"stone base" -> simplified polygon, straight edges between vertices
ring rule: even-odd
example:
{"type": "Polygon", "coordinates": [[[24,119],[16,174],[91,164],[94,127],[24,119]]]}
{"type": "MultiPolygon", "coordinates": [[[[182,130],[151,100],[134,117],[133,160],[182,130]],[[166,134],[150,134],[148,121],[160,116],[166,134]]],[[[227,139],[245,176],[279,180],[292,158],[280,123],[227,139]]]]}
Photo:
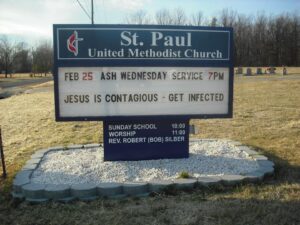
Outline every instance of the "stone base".
{"type": "MultiPolygon", "coordinates": [[[[39,203],[46,202],[50,200],[67,203],[77,199],[84,201],[90,201],[99,198],[121,199],[128,196],[139,197],[146,197],[152,192],[161,192],[170,187],[180,190],[191,190],[197,187],[209,187],[218,185],[231,186],[237,185],[246,182],[250,182],[254,183],[262,181],[264,177],[274,174],[274,163],[270,161],[264,156],[247,146],[243,146],[240,142],[230,141],[232,145],[238,146],[241,150],[258,163],[260,169],[241,175],[205,176],[196,179],[192,178],[186,179],[164,180],[154,180],[147,182],[101,183],[97,185],[90,183],[85,184],[63,185],[48,185],[36,184],[31,182],[31,176],[32,174],[43,158],[49,151],[65,150],[69,149],[94,148],[101,146],[99,144],[77,145],[68,146],[67,149],[63,147],[55,147],[38,151],[35,153],[23,168],[16,176],[13,182],[13,187],[12,196],[16,199],[24,199],[29,202],[34,203],[39,203]]],[[[197,141],[195,138],[194,140],[190,140],[190,142],[197,141]]]]}

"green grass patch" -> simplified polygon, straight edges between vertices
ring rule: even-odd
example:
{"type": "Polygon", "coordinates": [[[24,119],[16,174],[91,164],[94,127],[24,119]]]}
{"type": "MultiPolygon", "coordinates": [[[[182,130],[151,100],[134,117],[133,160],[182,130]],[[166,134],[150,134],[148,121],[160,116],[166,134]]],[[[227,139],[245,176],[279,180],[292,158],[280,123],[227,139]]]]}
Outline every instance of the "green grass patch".
{"type": "Polygon", "coordinates": [[[181,174],[178,175],[178,179],[179,178],[187,179],[191,177],[187,171],[183,171],[179,173],[181,174]]]}

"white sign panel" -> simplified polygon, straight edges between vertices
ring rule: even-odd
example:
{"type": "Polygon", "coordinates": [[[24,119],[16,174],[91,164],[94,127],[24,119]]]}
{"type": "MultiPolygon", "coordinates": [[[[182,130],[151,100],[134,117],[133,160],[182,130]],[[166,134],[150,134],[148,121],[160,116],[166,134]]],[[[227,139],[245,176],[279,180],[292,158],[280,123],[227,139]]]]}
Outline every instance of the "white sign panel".
{"type": "Polygon", "coordinates": [[[60,117],[94,117],[117,116],[144,116],[167,115],[210,115],[227,114],[229,105],[229,68],[203,67],[58,67],[58,85],[60,117]]]}

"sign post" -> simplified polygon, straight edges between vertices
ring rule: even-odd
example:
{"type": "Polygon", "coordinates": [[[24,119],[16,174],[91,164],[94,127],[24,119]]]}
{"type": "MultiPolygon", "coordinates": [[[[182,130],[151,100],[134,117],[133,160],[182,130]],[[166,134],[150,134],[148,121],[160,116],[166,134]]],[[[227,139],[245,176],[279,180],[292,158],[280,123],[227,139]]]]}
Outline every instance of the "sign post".
{"type": "Polygon", "coordinates": [[[232,118],[233,80],[233,61],[232,56],[233,36],[231,28],[165,26],[110,25],[54,25],[54,68],[56,121],[83,121],[100,120],[104,121],[104,160],[135,160],[188,157],[189,118],[232,118]]]}
{"type": "Polygon", "coordinates": [[[6,172],[6,168],[4,154],[3,144],[2,140],[2,136],[1,125],[0,127],[0,152],[1,162],[0,160],[2,167],[2,172],[3,172],[2,174],[3,178],[6,178],[7,174],[6,172]]]}

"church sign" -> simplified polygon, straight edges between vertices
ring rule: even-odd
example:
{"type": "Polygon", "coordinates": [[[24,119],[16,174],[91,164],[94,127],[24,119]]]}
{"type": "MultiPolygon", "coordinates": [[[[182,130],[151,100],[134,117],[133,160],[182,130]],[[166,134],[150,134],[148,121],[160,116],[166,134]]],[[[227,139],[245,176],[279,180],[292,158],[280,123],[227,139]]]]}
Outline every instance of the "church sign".
{"type": "Polygon", "coordinates": [[[55,99],[56,121],[85,121],[100,120],[104,121],[104,144],[106,160],[129,160],[188,157],[188,134],[189,118],[232,118],[233,80],[233,61],[232,56],[233,36],[231,28],[194,27],[178,26],[101,25],[100,25],[54,25],[54,61],[55,99]]]}

